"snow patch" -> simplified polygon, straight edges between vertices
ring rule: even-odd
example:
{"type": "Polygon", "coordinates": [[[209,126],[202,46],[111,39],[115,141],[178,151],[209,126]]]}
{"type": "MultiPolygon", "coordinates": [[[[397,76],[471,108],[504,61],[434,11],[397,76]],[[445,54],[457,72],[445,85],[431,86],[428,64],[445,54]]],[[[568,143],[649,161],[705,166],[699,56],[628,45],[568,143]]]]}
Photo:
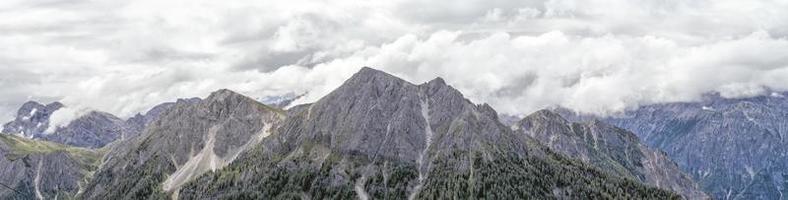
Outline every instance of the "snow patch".
{"type": "Polygon", "coordinates": [[[712,107],[708,106],[702,106],[701,109],[703,110],[710,111],[714,111],[716,110],[712,107]]]}
{"type": "Polygon", "coordinates": [[[772,97],[778,98],[782,98],[786,97],[784,95],[777,92],[773,92],[769,95],[772,97]]]}
{"type": "Polygon", "coordinates": [[[749,175],[751,179],[753,179],[755,175],[755,172],[751,166],[747,164],[746,166],[745,164],[745,169],[749,175]]]}
{"type": "Polygon", "coordinates": [[[38,108],[33,108],[30,113],[22,118],[24,120],[28,120],[33,116],[35,115],[38,110],[36,109],[38,108]]]}

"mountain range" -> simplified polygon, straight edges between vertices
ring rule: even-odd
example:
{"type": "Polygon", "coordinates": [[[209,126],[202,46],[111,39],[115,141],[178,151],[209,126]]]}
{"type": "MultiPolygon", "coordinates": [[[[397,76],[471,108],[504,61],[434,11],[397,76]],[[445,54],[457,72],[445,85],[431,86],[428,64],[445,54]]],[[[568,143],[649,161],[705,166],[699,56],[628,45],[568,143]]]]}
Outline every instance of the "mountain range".
{"type": "Polygon", "coordinates": [[[46,105],[35,102],[24,103],[14,120],[4,125],[0,146],[0,183],[8,187],[0,190],[0,198],[45,199],[419,199],[475,198],[498,199],[701,199],[780,199],[785,186],[783,142],[785,111],[768,110],[788,108],[777,96],[735,100],[720,98],[684,106],[652,105],[611,117],[579,115],[563,109],[541,110],[523,118],[501,117],[490,105],[473,103],[439,77],[423,84],[415,84],[378,70],[364,67],[332,92],[313,103],[284,107],[292,99],[276,99],[280,103],[269,105],[229,90],[215,91],[205,98],[182,99],[153,107],[149,111],[124,120],[105,112],[90,111],[62,127],[49,127],[51,115],[67,105],[56,102],[46,105]],[[711,138],[718,131],[726,131],[726,138],[711,138]],[[738,158],[753,152],[762,157],[738,158]]]}
{"type": "Polygon", "coordinates": [[[558,109],[561,114],[575,121],[598,119],[629,130],[637,135],[648,145],[663,151],[678,164],[680,168],[695,179],[705,191],[717,199],[786,199],[788,190],[788,124],[788,93],[773,92],[767,95],[744,98],[724,98],[717,94],[711,94],[704,96],[703,100],[698,102],[670,103],[650,105],[615,116],[601,117],[575,114],[564,109],[558,109]]]}

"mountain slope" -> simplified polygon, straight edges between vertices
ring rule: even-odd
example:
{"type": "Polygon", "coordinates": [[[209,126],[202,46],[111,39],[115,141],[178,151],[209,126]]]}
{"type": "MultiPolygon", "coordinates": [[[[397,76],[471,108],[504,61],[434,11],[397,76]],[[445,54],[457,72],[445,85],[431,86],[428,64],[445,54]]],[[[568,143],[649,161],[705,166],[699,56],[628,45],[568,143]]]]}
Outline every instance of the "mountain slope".
{"type": "Polygon", "coordinates": [[[709,197],[700,190],[695,182],[687,175],[680,171],[677,165],[666,156],[663,152],[649,148],[640,142],[636,135],[632,133],[597,120],[581,123],[570,123],[558,114],[548,110],[541,110],[526,117],[516,124],[517,130],[535,138],[555,151],[572,158],[577,158],[598,167],[607,172],[619,176],[626,177],[641,181],[647,184],[674,191],[688,199],[708,199],[709,197]]]}
{"type": "Polygon", "coordinates": [[[468,197],[504,199],[511,198],[591,198],[670,199],[679,197],[669,192],[647,187],[633,181],[612,177],[552,152],[528,136],[515,133],[498,121],[496,112],[487,105],[475,105],[466,99],[456,90],[438,79],[417,86],[393,76],[370,68],[364,68],[337,89],[313,104],[297,106],[288,111],[288,117],[259,146],[244,154],[226,168],[207,174],[184,186],[180,193],[181,199],[281,199],[285,198],[330,199],[390,199],[459,198],[468,197]]]}
{"type": "Polygon", "coordinates": [[[125,135],[134,135],[127,132],[125,121],[115,116],[104,112],[92,111],[75,119],[65,126],[56,128],[54,132],[50,134],[46,133],[33,137],[35,138],[70,145],[89,148],[100,148],[118,139],[128,137],[125,135]]]}
{"type": "MultiPolygon", "coordinates": [[[[717,199],[786,199],[788,191],[788,130],[788,101],[785,97],[786,93],[771,93],[773,94],[748,98],[728,99],[715,95],[708,95],[700,102],[658,104],[645,106],[618,116],[603,118],[602,120],[637,133],[648,145],[662,150],[678,164],[682,170],[697,180],[704,190],[717,199]]],[[[567,116],[578,118],[589,118],[589,116],[579,117],[567,112],[567,116]]]]}
{"type": "Polygon", "coordinates": [[[11,135],[0,134],[0,183],[11,188],[0,188],[0,199],[72,199],[84,185],[86,180],[97,167],[100,153],[92,150],[67,146],[49,142],[32,140],[11,135]]]}
{"type": "Polygon", "coordinates": [[[142,198],[155,199],[166,198],[176,191],[186,182],[208,171],[219,169],[233,161],[238,154],[253,146],[269,134],[269,129],[283,117],[282,111],[261,104],[251,99],[227,90],[213,92],[207,99],[196,102],[180,100],[147,127],[141,135],[117,146],[110,154],[101,168],[90,182],[85,192],[81,197],[85,199],[137,199],[142,198]]]}

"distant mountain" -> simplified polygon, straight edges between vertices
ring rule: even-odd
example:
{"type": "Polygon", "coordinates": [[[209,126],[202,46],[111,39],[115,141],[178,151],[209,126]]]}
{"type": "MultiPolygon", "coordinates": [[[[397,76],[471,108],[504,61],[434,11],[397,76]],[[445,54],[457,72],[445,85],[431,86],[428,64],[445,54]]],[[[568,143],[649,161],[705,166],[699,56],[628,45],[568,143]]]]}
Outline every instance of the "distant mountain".
{"type": "MultiPolygon", "coordinates": [[[[271,129],[271,136],[264,138],[261,144],[244,153],[227,167],[211,172],[185,185],[179,194],[181,199],[380,199],[448,199],[452,198],[525,199],[575,199],[579,198],[672,199],[680,198],[672,193],[643,185],[634,181],[611,176],[555,153],[528,136],[515,133],[498,121],[496,112],[487,105],[474,105],[440,78],[421,85],[415,85],[393,76],[370,68],[363,68],[340,87],[315,103],[293,107],[289,110],[286,118],[271,129]]],[[[166,131],[158,134],[178,135],[178,131],[166,131]]],[[[132,167],[145,169],[162,170],[155,167],[132,167]]],[[[155,135],[155,131],[149,128],[146,134],[155,135]]],[[[159,154],[167,164],[167,154],[159,154]]],[[[160,123],[165,124],[166,117],[160,123]]]]}
{"type": "MultiPolygon", "coordinates": [[[[91,112],[56,130],[53,134],[33,135],[34,141],[11,135],[0,135],[0,169],[0,182],[13,188],[0,193],[0,198],[45,199],[310,199],[421,199],[474,198],[497,199],[680,199],[678,194],[641,183],[625,174],[612,174],[554,152],[529,135],[514,131],[500,122],[498,115],[489,105],[475,105],[439,78],[418,86],[378,70],[363,68],[340,87],[315,103],[295,106],[286,111],[262,104],[255,100],[228,90],[218,90],[205,99],[181,99],[174,103],[166,103],[124,121],[103,112],[91,112]],[[40,140],[48,140],[97,148],[103,145],[99,150],[84,149],[40,140]]],[[[48,121],[48,116],[32,121],[16,120],[11,123],[21,130],[41,131],[28,124],[48,121]]],[[[32,108],[42,108],[32,103],[30,108],[20,112],[33,116],[32,108]]]]}
{"type": "Polygon", "coordinates": [[[682,172],[675,163],[668,158],[662,151],[652,149],[641,143],[637,136],[633,133],[597,120],[580,123],[571,123],[557,113],[547,110],[541,110],[524,118],[514,126],[517,131],[530,135],[549,147],[554,151],[572,158],[576,158],[593,165],[607,172],[615,175],[634,179],[661,188],[673,191],[689,199],[708,199],[709,197],[701,191],[696,183],[687,175],[682,172]]]}
{"type": "MultiPolygon", "coordinates": [[[[748,98],[728,99],[715,95],[708,95],[700,102],[658,104],[645,106],[618,116],[601,119],[634,132],[650,146],[663,150],[686,172],[699,182],[703,189],[717,199],[788,199],[788,130],[788,93],[776,93],[748,98]]],[[[587,119],[593,117],[573,115],[570,111],[563,114],[575,119],[587,119]]]]}
{"type": "Polygon", "coordinates": [[[0,190],[0,199],[72,199],[82,189],[91,172],[97,168],[99,164],[100,153],[89,149],[78,148],[50,142],[32,140],[13,135],[0,134],[0,182],[3,186],[0,190]]]}
{"type": "Polygon", "coordinates": [[[41,134],[49,127],[49,118],[55,111],[63,107],[63,104],[56,102],[45,105],[34,101],[30,101],[25,103],[20,107],[14,120],[3,125],[1,134],[2,133],[14,134],[23,137],[32,138],[41,134]]]}
{"type": "Polygon", "coordinates": [[[179,100],[146,127],[141,135],[115,146],[106,158],[104,164],[87,186],[81,198],[88,199],[152,199],[166,198],[173,194],[176,198],[178,189],[185,183],[209,171],[218,170],[231,162],[242,152],[258,144],[260,140],[270,134],[270,128],[284,117],[284,111],[269,107],[254,100],[228,90],[221,90],[213,93],[203,101],[179,100]]]}
{"type": "MultiPolygon", "coordinates": [[[[91,111],[73,120],[68,124],[62,127],[57,127],[50,133],[45,132],[50,126],[49,119],[53,113],[65,105],[57,102],[46,105],[41,104],[37,102],[31,101],[22,105],[18,112],[17,116],[14,120],[5,124],[2,133],[19,135],[28,138],[40,140],[50,141],[73,146],[91,148],[100,148],[115,141],[134,137],[140,134],[146,125],[157,118],[162,112],[172,106],[175,103],[164,103],[153,108],[145,114],[139,114],[127,120],[121,119],[109,113],[97,111],[91,111]]],[[[191,99],[184,99],[184,101],[191,102],[200,101],[196,98],[191,99]]]]}

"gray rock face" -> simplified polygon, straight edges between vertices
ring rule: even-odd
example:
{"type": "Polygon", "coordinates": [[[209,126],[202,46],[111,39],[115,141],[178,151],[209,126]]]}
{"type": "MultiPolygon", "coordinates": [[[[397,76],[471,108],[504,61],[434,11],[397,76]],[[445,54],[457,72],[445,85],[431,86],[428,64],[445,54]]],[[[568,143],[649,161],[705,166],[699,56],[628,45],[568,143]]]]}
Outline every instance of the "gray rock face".
{"type": "Polygon", "coordinates": [[[689,199],[708,199],[709,197],[699,189],[698,185],[661,151],[650,148],[641,143],[635,134],[594,119],[583,123],[571,123],[556,113],[546,110],[541,110],[530,115],[523,119],[514,126],[518,131],[530,135],[549,147],[554,151],[593,165],[609,173],[638,180],[647,184],[675,192],[689,199]]]}
{"type": "Polygon", "coordinates": [[[717,199],[786,199],[788,192],[788,122],[788,101],[785,97],[787,93],[774,93],[770,95],[738,99],[727,99],[714,95],[708,95],[702,102],[686,103],[674,103],[645,106],[620,116],[602,119],[615,125],[635,132],[650,146],[663,150],[686,172],[699,182],[703,189],[717,199]]]}
{"type": "MultiPolygon", "coordinates": [[[[130,138],[135,137],[143,132],[144,128],[149,125],[157,119],[165,112],[176,104],[176,102],[167,102],[155,106],[143,114],[139,113],[125,121],[126,130],[127,130],[125,135],[120,139],[130,138]]],[[[201,102],[200,98],[193,97],[195,98],[179,99],[176,101],[189,104],[195,104],[201,102]]]]}
{"type": "Polygon", "coordinates": [[[2,133],[11,134],[15,134],[22,137],[31,138],[38,136],[46,130],[49,126],[49,118],[52,113],[64,106],[60,103],[56,102],[46,105],[33,101],[29,101],[22,105],[18,111],[15,119],[14,120],[3,125],[2,133]]]}
{"type": "Polygon", "coordinates": [[[230,163],[242,152],[256,144],[270,133],[270,128],[284,117],[284,112],[264,105],[228,90],[221,90],[213,93],[206,99],[196,103],[183,100],[177,102],[157,119],[149,124],[141,135],[115,147],[105,159],[105,163],[88,185],[86,192],[81,196],[85,199],[120,199],[165,198],[177,191],[182,185],[206,172],[219,169],[230,163]]]}
{"type": "Polygon", "coordinates": [[[515,133],[498,121],[496,112],[487,105],[475,105],[439,78],[418,86],[380,71],[365,67],[341,86],[315,103],[293,107],[288,112],[288,117],[257,148],[244,154],[230,166],[204,176],[184,186],[180,194],[182,199],[281,199],[288,198],[327,199],[372,198],[409,199],[465,197],[490,198],[579,198],[583,197],[612,198],[676,198],[665,191],[647,188],[637,183],[610,177],[593,169],[587,168],[552,152],[527,135],[515,133]]]}
{"type": "Polygon", "coordinates": [[[92,148],[99,148],[118,139],[125,138],[127,131],[125,125],[125,121],[114,116],[108,113],[93,111],[70,122],[67,126],[56,128],[54,132],[50,134],[42,134],[35,137],[45,140],[74,146],[92,148]]]}
{"type": "Polygon", "coordinates": [[[66,146],[49,142],[32,140],[10,135],[0,135],[0,183],[11,188],[0,188],[0,199],[71,199],[81,190],[85,180],[97,166],[99,153],[90,150],[66,146]]]}

